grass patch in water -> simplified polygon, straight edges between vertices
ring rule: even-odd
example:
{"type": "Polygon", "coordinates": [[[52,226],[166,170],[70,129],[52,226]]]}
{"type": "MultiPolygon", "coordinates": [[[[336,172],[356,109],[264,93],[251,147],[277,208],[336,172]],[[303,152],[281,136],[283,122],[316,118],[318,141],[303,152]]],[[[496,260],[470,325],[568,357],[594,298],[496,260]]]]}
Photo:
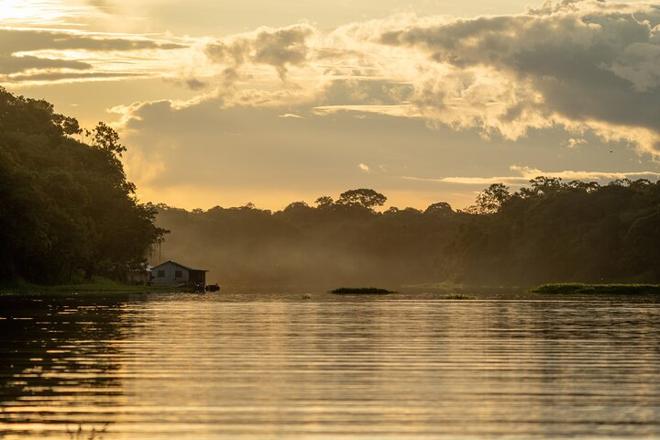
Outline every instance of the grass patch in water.
{"type": "Polygon", "coordinates": [[[532,290],[533,293],[554,294],[625,294],[629,295],[634,294],[660,294],[660,285],[654,284],[597,284],[575,283],[555,283],[551,284],[546,284],[539,286],[532,290]]]}
{"type": "Polygon", "coordinates": [[[394,293],[396,292],[385,289],[372,287],[342,287],[330,291],[330,293],[337,294],[387,294],[394,293]]]}
{"type": "Polygon", "coordinates": [[[475,299],[475,297],[463,294],[457,293],[455,294],[444,295],[439,298],[446,300],[471,300],[475,299]]]}

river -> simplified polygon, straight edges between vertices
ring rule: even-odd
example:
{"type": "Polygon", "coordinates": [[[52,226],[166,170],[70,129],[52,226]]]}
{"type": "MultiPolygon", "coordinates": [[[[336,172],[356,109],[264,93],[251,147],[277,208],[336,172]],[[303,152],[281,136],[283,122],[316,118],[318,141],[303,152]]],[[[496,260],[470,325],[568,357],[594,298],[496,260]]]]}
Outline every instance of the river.
{"type": "Polygon", "coordinates": [[[305,439],[660,438],[660,303],[658,299],[595,298],[523,300],[517,299],[442,300],[431,297],[339,297],[318,293],[305,300],[299,295],[151,295],[0,298],[0,437],[7,439],[51,438],[56,439],[305,439]]]}

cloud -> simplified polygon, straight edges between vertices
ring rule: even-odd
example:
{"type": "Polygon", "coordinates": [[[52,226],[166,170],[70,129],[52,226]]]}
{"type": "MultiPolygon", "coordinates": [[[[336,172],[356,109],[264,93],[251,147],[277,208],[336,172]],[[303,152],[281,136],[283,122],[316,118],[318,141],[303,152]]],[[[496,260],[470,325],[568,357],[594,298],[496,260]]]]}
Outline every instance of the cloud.
{"type": "Polygon", "coordinates": [[[105,80],[104,81],[127,79],[128,78],[134,79],[147,76],[143,74],[131,72],[81,72],[59,71],[54,72],[44,71],[43,72],[24,74],[13,74],[8,77],[9,81],[12,82],[47,84],[62,82],[95,81],[105,80]]]}
{"type": "MultiPolygon", "coordinates": [[[[126,157],[129,176],[140,188],[140,196],[170,203],[183,203],[191,188],[204,188],[207,207],[226,203],[238,194],[257,194],[260,198],[284,191],[292,193],[291,199],[314,200],[315,196],[337,192],[364,184],[365,177],[388,194],[405,194],[413,198],[425,193],[424,202],[449,199],[460,205],[473,197],[473,191],[496,181],[520,186],[539,174],[573,178],[593,179],[651,177],[660,174],[649,171],[632,150],[616,154],[593,154],[595,149],[603,153],[603,144],[588,134],[589,144],[562,159],[557,155],[559,146],[566,140],[566,134],[559,130],[531,133],[528,142],[513,142],[496,139],[491,142],[481,142],[476,132],[456,132],[442,125],[429,131],[422,118],[383,114],[385,110],[375,108],[369,114],[360,109],[350,110],[336,106],[321,113],[314,105],[320,99],[298,89],[285,88],[271,91],[251,90],[212,92],[188,101],[165,100],[139,103],[115,109],[122,119],[116,126],[120,130],[124,143],[130,147],[126,157]],[[546,167],[514,167],[510,173],[495,172],[511,163],[511,157],[522,163],[543,163],[546,167]],[[594,166],[614,172],[570,171],[589,169],[594,166]],[[412,176],[439,175],[436,179],[413,177],[401,179],[402,175],[412,176]],[[483,177],[473,177],[476,167],[483,177]],[[625,172],[619,171],[622,163],[626,164],[625,172]],[[566,171],[545,172],[547,168],[566,171]],[[157,164],[152,169],[145,164],[157,164]],[[183,192],[182,181],[188,189],[183,192]]],[[[405,205],[424,206],[421,201],[396,199],[405,205]]],[[[652,171],[658,166],[646,162],[652,171]]],[[[250,197],[243,200],[264,201],[250,197]]]]}
{"type": "Polygon", "coordinates": [[[436,71],[416,86],[416,96],[411,101],[431,117],[443,123],[459,127],[480,127],[486,134],[497,132],[516,140],[530,129],[560,125],[572,131],[592,130],[609,139],[629,139],[647,151],[660,154],[660,6],[648,4],[620,4],[586,0],[579,2],[565,2],[518,15],[449,20],[445,19],[435,24],[424,23],[381,34],[381,42],[390,46],[411,48],[425,53],[436,66],[436,71]]]}
{"type": "Polygon", "coordinates": [[[9,74],[27,71],[33,69],[54,69],[52,68],[82,70],[91,69],[92,65],[84,62],[72,60],[50,59],[31,56],[4,56],[0,54],[0,74],[9,74]]]}
{"type": "Polygon", "coordinates": [[[532,129],[562,128],[578,140],[591,131],[608,143],[628,142],[640,151],[660,156],[660,43],[660,6],[642,3],[609,3],[593,0],[547,4],[521,14],[462,19],[447,17],[419,17],[409,14],[348,24],[326,32],[306,23],[280,28],[260,28],[253,32],[226,37],[204,45],[204,53],[211,64],[221,69],[217,75],[224,87],[240,85],[245,87],[276,88],[264,66],[274,67],[280,80],[307,90],[309,95],[315,95],[317,112],[327,114],[343,111],[384,114],[425,119],[429,126],[448,126],[458,130],[479,130],[485,139],[500,136],[514,141],[527,136],[532,129]]]}
{"type": "Polygon", "coordinates": [[[576,180],[591,181],[610,181],[618,179],[656,179],[660,178],[660,172],[647,171],[625,172],[583,171],[568,170],[558,171],[546,171],[536,168],[516,165],[512,165],[509,169],[517,175],[486,177],[459,177],[425,178],[404,176],[403,179],[408,180],[428,182],[446,183],[466,185],[478,185],[480,186],[501,183],[512,185],[523,185],[536,177],[541,176],[559,178],[570,181],[576,180]]]}
{"type": "Polygon", "coordinates": [[[73,49],[91,51],[132,51],[150,49],[170,50],[183,49],[187,45],[166,41],[161,41],[140,36],[124,37],[115,37],[110,34],[104,34],[42,30],[22,29],[0,29],[0,53],[7,54],[40,50],[69,50],[73,49]]]}
{"type": "Polygon", "coordinates": [[[130,149],[127,157],[129,174],[143,190],[157,195],[186,185],[179,197],[186,199],[194,188],[204,188],[216,204],[227,194],[245,193],[266,194],[274,189],[321,195],[362,184],[365,178],[391,192],[420,191],[442,198],[449,187],[469,195],[479,186],[502,181],[520,186],[537,174],[589,179],[654,176],[657,166],[624,146],[629,141],[651,152],[658,138],[658,9],[652,5],[582,2],[546,6],[517,15],[466,19],[396,15],[381,19],[351,23],[329,30],[305,23],[226,36],[184,39],[51,31],[26,35],[21,51],[10,54],[75,64],[32,68],[11,74],[16,81],[40,80],[49,81],[113,79],[117,73],[165,77],[168,84],[193,90],[197,96],[187,101],[168,100],[164,95],[190,97],[191,91],[164,91],[156,80],[144,86],[151,90],[133,98],[146,100],[122,107],[117,126],[130,149]],[[514,162],[539,164],[539,168],[520,167],[505,171],[514,162]],[[445,176],[438,179],[397,178],[402,175],[445,176]],[[189,49],[165,50],[167,45],[181,43],[189,49]],[[63,34],[63,42],[52,42],[52,34],[63,34]],[[608,148],[626,150],[608,155],[608,148]],[[597,169],[615,172],[572,171],[597,169]]]}
{"type": "Polygon", "coordinates": [[[409,84],[391,80],[379,79],[347,78],[349,79],[329,79],[319,98],[318,106],[328,106],[337,105],[341,106],[358,105],[399,105],[411,98],[414,92],[413,86],[409,84]]]}
{"type": "Polygon", "coordinates": [[[211,61],[226,65],[233,69],[237,69],[248,62],[273,66],[277,71],[280,78],[285,81],[287,73],[287,66],[300,65],[306,61],[309,50],[307,41],[316,31],[311,25],[301,24],[277,29],[263,27],[252,33],[236,36],[225,41],[221,40],[208,44],[205,49],[205,53],[211,61]]]}
{"type": "Polygon", "coordinates": [[[193,90],[202,90],[208,87],[208,83],[205,82],[195,78],[189,78],[184,81],[184,83],[188,89],[193,90]]]}
{"type": "Polygon", "coordinates": [[[565,145],[566,145],[567,148],[572,149],[577,148],[578,146],[587,144],[587,140],[583,138],[569,138],[565,145]]]}
{"type": "MultiPolygon", "coordinates": [[[[116,36],[101,34],[80,32],[6,28],[0,30],[0,79],[6,82],[39,81],[47,81],[49,77],[58,80],[73,78],[79,80],[118,77],[119,78],[127,76],[116,72],[103,72],[103,64],[117,61],[117,53],[131,52],[131,64],[135,64],[135,60],[141,58],[146,64],[153,55],[144,53],[150,51],[168,51],[188,47],[182,44],[139,36],[116,36]],[[71,70],[80,71],[93,71],[93,73],[72,73],[71,70]]],[[[137,66],[140,70],[145,66],[137,66]]]]}
{"type": "MultiPolygon", "coordinates": [[[[139,186],[143,198],[185,184],[194,187],[215,188],[215,196],[208,196],[208,207],[220,203],[238,193],[253,193],[263,198],[275,191],[290,191],[293,198],[313,200],[320,195],[337,192],[364,184],[358,157],[378,157],[379,164],[398,163],[401,156],[400,146],[411,142],[411,155],[418,151],[436,151],[437,135],[425,129],[422,121],[406,118],[394,118],[375,113],[366,121],[345,112],[327,116],[317,115],[313,110],[313,103],[307,96],[292,104],[296,98],[286,94],[246,93],[242,96],[232,93],[209,94],[203,99],[177,102],[168,100],[138,103],[114,109],[121,119],[116,126],[129,150],[125,157],[130,178],[139,186]],[[158,163],[156,171],[142,174],[143,164],[158,163]]],[[[389,182],[386,173],[370,167],[373,178],[383,182],[389,182]]],[[[433,162],[426,159],[414,159],[423,162],[433,162]]]]}
{"type": "MultiPolygon", "coordinates": [[[[660,156],[660,39],[660,6],[646,3],[612,3],[588,0],[549,3],[521,14],[460,19],[444,16],[418,17],[413,14],[401,14],[375,20],[350,23],[328,31],[306,23],[277,28],[263,27],[250,32],[218,38],[181,39],[28,29],[0,29],[0,73],[27,81],[29,76],[90,70],[110,78],[120,63],[131,65],[135,72],[162,77],[189,89],[206,93],[214,87],[235,92],[241,105],[271,105],[274,94],[279,93],[278,104],[289,99],[294,106],[304,97],[317,114],[332,115],[347,111],[358,117],[374,113],[425,120],[429,127],[447,126],[457,130],[478,130],[484,138],[503,137],[514,141],[529,135],[530,130],[565,129],[573,139],[582,139],[590,131],[609,143],[630,142],[640,151],[660,156]],[[176,60],[170,50],[188,48],[184,53],[176,51],[176,60]]],[[[86,2],[106,11],[111,2],[90,0],[86,2]]],[[[94,77],[77,73],[77,78],[94,77]]]]}
{"type": "Polygon", "coordinates": [[[91,6],[103,12],[108,14],[112,14],[115,13],[115,9],[111,2],[107,0],[86,0],[86,3],[91,6]]]}

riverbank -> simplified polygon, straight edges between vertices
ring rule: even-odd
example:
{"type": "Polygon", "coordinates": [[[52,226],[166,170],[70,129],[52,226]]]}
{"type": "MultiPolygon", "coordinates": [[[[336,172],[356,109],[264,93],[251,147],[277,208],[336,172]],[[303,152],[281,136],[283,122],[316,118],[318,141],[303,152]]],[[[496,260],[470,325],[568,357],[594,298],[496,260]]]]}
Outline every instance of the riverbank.
{"type": "Polygon", "coordinates": [[[83,294],[87,295],[94,294],[142,294],[172,292],[177,290],[170,287],[139,285],[132,285],[119,282],[101,277],[93,277],[91,280],[78,283],[73,283],[57,285],[43,285],[26,282],[21,280],[8,284],[0,285],[0,295],[70,295],[83,294]]]}
{"type": "Polygon", "coordinates": [[[654,284],[596,284],[574,283],[556,283],[552,284],[544,284],[533,289],[531,293],[550,294],[600,294],[617,295],[615,294],[628,295],[660,294],[660,285],[654,284]]]}

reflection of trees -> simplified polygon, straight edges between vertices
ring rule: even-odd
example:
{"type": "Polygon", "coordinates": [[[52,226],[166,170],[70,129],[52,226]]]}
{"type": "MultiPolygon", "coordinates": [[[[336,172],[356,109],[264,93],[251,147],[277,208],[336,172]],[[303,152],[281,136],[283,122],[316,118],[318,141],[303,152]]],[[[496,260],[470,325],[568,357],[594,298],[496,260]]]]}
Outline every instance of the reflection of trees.
{"type": "Polygon", "coordinates": [[[121,382],[119,377],[118,349],[110,342],[121,337],[119,322],[121,314],[121,302],[94,297],[94,305],[89,305],[89,299],[76,299],[0,298],[0,353],[3,359],[0,363],[0,401],[4,410],[0,415],[1,432],[24,431],[23,424],[46,424],[43,428],[35,425],[31,428],[43,435],[50,431],[56,431],[65,437],[67,428],[76,432],[81,426],[87,436],[93,428],[102,429],[112,418],[112,407],[116,406],[121,394],[121,382]]]}

